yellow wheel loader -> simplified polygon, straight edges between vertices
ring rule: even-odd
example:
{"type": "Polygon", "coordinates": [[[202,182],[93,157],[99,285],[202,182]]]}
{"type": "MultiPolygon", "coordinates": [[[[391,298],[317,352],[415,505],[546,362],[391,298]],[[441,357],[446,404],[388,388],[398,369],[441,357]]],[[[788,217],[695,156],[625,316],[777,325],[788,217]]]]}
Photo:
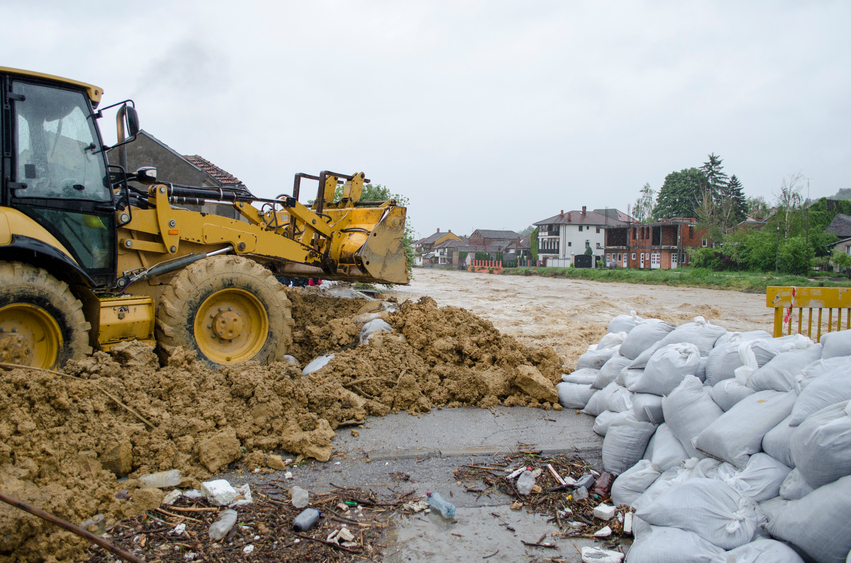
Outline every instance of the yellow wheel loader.
{"type": "Polygon", "coordinates": [[[0,196],[0,361],[50,369],[97,349],[106,350],[121,342],[134,339],[156,344],[166,353],[178,346],[196,351],[200,359],[213,366],[231,365],[251,360],[269,362],[282,359],[292,338],[291,304],[277,276],[394,284],[407,284],[408,270],[402,242],[407,211],[393,200],[381,202],[360,201],[365,174],[296,174],[292,192],[272,199],[255,198],[246,188],[203,188],[158,181],[154,167],[126,171],[126,153],[117,165],[110,165],[105,151],[132,142],[139,130],[138,116],[131,99],[98,110],[103,91],[96,86],[44,74],[0,67],[2,86],[2,192],[0,196]],[[115,111],[118,140],[113,147],[104,146],[97,122],[108,108],[115,111]],[[299,203],[302,180],[318,182],[317,196],[309,206],[299,203]],[[237,210],[236,219],[196,210],[206,202],[237,210]],[[337,184],[343,184],[342,199],[334,201],[337,184]]]}

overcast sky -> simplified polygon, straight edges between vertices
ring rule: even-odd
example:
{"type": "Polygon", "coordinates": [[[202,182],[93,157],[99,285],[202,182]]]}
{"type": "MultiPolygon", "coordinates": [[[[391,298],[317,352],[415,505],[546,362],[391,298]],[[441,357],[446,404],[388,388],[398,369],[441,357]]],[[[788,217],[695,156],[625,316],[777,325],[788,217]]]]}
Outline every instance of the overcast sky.
{"type": "Polygon", "coordinates": [[[199,154],[238,177],[259,197],[291,192],[294,172],[366,172],[368,178],[410,198],[408,217],[421,237],[440,229],[468,235],[475,229],[520,229],[565,210],[613,207],[626,211],[646,182],[658,192],[668,173],[703,164],[710,151],[722,156],[725,172],[739,176],[747,195],[773,199],[784,177],[797,172],[809,179],[811,198],[827,196],[850,186],[851,1],[662,1],[640,2],[559,1],[444,1],[115,2],[88,4],[34,0],[0,5],[0,19],[5,22],[2,65],[39,71],[93,83],[105,89],[104,105],[132,97],[139,111],[143,128],[182,154],[199,154]]]}

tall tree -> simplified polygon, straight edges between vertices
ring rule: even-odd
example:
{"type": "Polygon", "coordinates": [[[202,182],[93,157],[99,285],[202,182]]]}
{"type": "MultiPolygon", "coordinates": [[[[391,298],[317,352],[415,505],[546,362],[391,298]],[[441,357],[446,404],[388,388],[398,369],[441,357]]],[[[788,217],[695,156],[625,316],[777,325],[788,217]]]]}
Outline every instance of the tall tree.
{"type": "Polygon", "coordinates": [[[642,189],[638,198],[635,203],[632,215],[638,222],[642,223],[652,220],[653,212],[655,205],[655,200],[656,192],[651,188],[649,183],[646,183],[642,189]]]}
{"type": "Polygon", "coordinates": [[[746,199],[746,204],[747,214],[756,220],[765,220],[769,217],[770,209],[766,200],[760,196],[750,197],[746,199]]]}
{"type": "Polygon", "coordinates": [[[667,175],[658,195],[656,205],[653,211],[653,219],[660,219],[676,217],[691,217],[696,218],[697,214],[695,209],[702,196],[703,189],[707,182],[703,172],[696,168],[689,168],[677,172],[673,172],[667,175]]]}
{"type": "Polygon", "coordinates": [[[730,177],[725,190],[725,197],[731,200],[732,216],[733,226],[746,219],[748,207],[741,183],[735,174],[730,177]]]}
{"type": "Polygon", "coordinates": [[[803,204],[803,197],[801,192],[803,187],[803,175],[799,172],[784,177],[781,183],[780,192],[776,195],[778,212],[782,214],[782,218],[784,222],[784,239],[788,239],[795,220],[798,213],[801,209],[803,204]]]}
{"type": "Polygon", "coordinates": [[[723,171],[722,159],[717,155],[712,153],[708,156],[709,160],[703,164],[700,168],[706,178],[707,183],[712,193],[713,199],[717,200],[721,197],[723,190],[728,185],[728,176],[723,171]]]}

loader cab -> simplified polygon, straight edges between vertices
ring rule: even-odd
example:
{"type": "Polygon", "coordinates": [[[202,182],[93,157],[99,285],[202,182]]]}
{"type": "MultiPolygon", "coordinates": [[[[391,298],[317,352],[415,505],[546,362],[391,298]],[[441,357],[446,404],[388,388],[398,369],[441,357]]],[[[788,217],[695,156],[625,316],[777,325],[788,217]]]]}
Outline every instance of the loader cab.
{"type": "Polygon", "coordinates": [[[2,188],[0,206],[16,210],[38,224],[19,232],[13,232],[11,242],[0,249],[5,252],[31,252],[35,260],[51,261],[54,267],[64,264],[94,286],[111,285],[115,280],[116,248],[115,204],[103,146],[93,109],[100,98],[100,91],[92,86],[12,69],[0,69],[2,85],[2,188]],[[50,240],[38,226],[47,231],[56,241],[50,240]],[[59,242],[63,248],[56,248],[55,241],[59,242]]]}

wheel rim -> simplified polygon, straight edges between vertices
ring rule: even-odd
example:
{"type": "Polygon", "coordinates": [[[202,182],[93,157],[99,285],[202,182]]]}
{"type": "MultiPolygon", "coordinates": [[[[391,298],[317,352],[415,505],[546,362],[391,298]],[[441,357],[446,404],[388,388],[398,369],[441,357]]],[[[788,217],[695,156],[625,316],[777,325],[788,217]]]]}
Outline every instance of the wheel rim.
{"type": "Polygon", "coordinates": [[[269,322],[268,315],[261,301],[254,295],[244,290],[231,288],[215,292],[202,302],[194,321],[194,336],[200,350],[210,361],[219,364],[234,364],[251,359],[261,351],[268,338],[269,322]]]}
{"type": "Polygon", "coordinates": [[[27,303],[18,303],[0,307],[0,361],[43,368],[52,368],[56,364],[63,342],[61,330],[55,318],[42,308],[27,303]]]}

